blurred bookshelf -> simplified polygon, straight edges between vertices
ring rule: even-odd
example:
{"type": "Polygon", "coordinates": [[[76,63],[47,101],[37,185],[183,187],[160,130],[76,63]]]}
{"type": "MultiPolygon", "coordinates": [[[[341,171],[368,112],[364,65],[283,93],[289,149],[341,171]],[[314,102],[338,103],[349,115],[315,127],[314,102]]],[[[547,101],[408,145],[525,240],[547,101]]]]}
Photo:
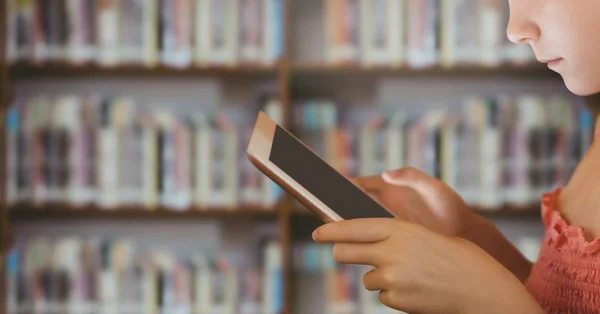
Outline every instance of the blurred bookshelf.
{"type": "Polygon", "coordinates": [[[243,65],[221,66],[215,65],[211,66],[178,68],[157,65],[157,66],[150,67],[139,65],[119,65],[112,67],[93,65],[75,65],[67,63],[58,63],[54,62],[49,64],[30,64],[26,63],[13,65],[10,66],[10,77],[15,80],[22,79],[45,77],[134,77],[196,77],[200,76],[215,77],[240,76],[261,77],[274,77],[277,73],[277,65],[270,66],[264,65],[243,65]]]}
{"type": "MultiPolygon", "coordinates": [[[[263,110],[293,132],[333,166],[348,176],[377,173],[385,169],[413,166],[447,182],[465,198],[475,212],[489,218],[515,222],[515,229],[541,225],[539,195],[564,184],[590,138],[590,114],[563,90],[560,76],[537,62],[528,47],[511,45],[504,37],[508,6],[505,0],[465,1],[453,8],[446,1],[404,0],[241,0],[103,1],[103,6],[93,6],[94,1],[8,1],[2,25],[2,114],[1,167],[0,242],[3,277],[0,313],[28,314],[33,306],[54,305],[42,314],[64,310],[66,291],[46,291],[65,284],[64,274],[92,283],[75,269],[84,268],[108,278],[122,271],[122,280],[104,280],[101,297],[74,296],[72,307],[86,313],[99,309],[116,314],[118,302],[138,313],[186,313],[215,311],[223,314],[388,313],[378,304],[377,295],[360,289],[362,268],[335,264],[328,247],[305,242],[319,221],[250,165],[243,152],[257,111],[263,110]],[[167,245],[159,252],[143,249],[133,259],[129,252],[149,234],[160,240],[174,238],[192,245],[175,253],[174,245],[167,245]],[[228,258],[196,250],[198,244],[213,239],[219,234],[218,250],[230,239],[238,246],[228,258]],[[120,223],[125,223],[125,234],[133,221],[139,238],[122,242],[112,234],[120,223]],[[41,281],[47,300],[37,297],[26,282],[41,281]],[[211,226],[230,221],[232,229],[211,233],[211,226]],[[275,235],[259,241],[265,226],[276,227],[275,235]],[[63,227],[76,235],[65,238],[55,235],[63,227]],[[423,97],[435,96],[433,107],[423,106],[423,97]],[[91,255],[87,260],[73,257],[78,249],[91,255]],[[106,229],[99,242],[87,239],[106,229]],[[189,289],[206,291],[189,297],[189,289]],[[72,163],[72,154],[85,161],[72,163]],[[117,291],[124,293],[123,300],[116,300],[117,291]],[[25,273],[21,263],[32,265],[25,273]],[[359,84],[345,84],[357,77],[359,84]],[[241,252],[251,253],[251,262],[241,252]],[[495,18],[478,19],[480,14],[495,18]]],[[[524,232],[523,250],[535,251],[535,238],[524,232]]],[[[587,106],[600,109],[598,97],[588,97],[587,106]]]]}
{"type": "MultiPolygon", "coordinates": [[[[497,208],[484,208],[472,207],[471,210],[476,213],[487,218],[518,219],[530,219],[532,220],[541,219],[540,204],[532,204],[528,206],[520,205],[522,206],[504,206],[497,208]]],[[[318,218],[305,207],[301,205],[294,205],[292,212],[293,214],[300,217],[309,217],[316,220],[318,218]]]]}
{"type": "Polygon", "coordinates": [[[410,77],[414,77],[418,76],[425,77],[528,77],[549,78],[556,77],[558,74],[539,64],[506,64],[498,66],[470,65],[458,65],[446,67],[438,66],[423,68],[412,68],[405,66],[400,66],[396,67],[383,65],[379,66],[370,66],[353,63],[347,64],[305,63],[293,63],[291,69],[292,74],[298,76],[321,75],[331,76],[336,75],[356,75],[410,77]]]}
{"type": "Polygon", "coordinates": [[[81,206],[77,207],[66,204],[41,205],[21,204],[17,204],[9,208],[11,221],[29,221],[51,219],[97,219],[120,220],[167,220],[188,219],[195,220],[218,219],[269,219],[273,220],[277,218],[280,206],[270,207],[272,208],[250,207],[220,208],[188,208],[184,210],[174,210],[166,208],[154,208],[150,209],[143,207],[127,206],[112,208],[102,208],[95,206],[81,206]]]}
{"type": "MultiPolygon", "coordinates": [[[[120,65],[112,67],[106,67],[95,65],[75,65],[67,63],[33,64],[24,63],[10,66],[9,71],[11,79],[26,79],[44,77],[88,77],[107,76],[112,77],[127,76],[146,76],[151,77],[174,76],[214,76],[218,77],[243,75],[244,76],[267,77],[277,75],[279,65],[270,66],[252,65],[212,66],[180,68],[161,66],[148,67],[139,65],[120,65]]],[[[290,70],[290,76],[330,75],[366,75],[375,76],[379,75],[403,77],[413,77],[417,76],[428,77],[524,77],[552,78],[559,75],[540,64],[519,65],[509,64],[491,67],[472,65],[467,65],[447,67],[432,67],[420,69],[405,67],[379,66],[368,66],[357,64],[346,64],[292,63],[290,70]]]]}

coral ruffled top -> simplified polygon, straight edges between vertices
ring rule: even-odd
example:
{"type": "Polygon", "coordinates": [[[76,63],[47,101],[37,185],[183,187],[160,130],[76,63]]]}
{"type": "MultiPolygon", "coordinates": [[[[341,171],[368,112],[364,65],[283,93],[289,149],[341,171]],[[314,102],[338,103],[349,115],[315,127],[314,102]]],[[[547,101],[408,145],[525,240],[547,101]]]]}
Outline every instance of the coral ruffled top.
{"type": "Polygon", "coordinates": [[[589,242],[585,238],[581,228],[568,225],[559,212],[556,205],[560,189],[551,193],[544,195],[542,205],[542,216],[546,229],[541,251],[538,260],[534,265],[529,277],[526,282],[526,286],[542,307],[546,313],[600,313],[600,238],[589,242]]]}

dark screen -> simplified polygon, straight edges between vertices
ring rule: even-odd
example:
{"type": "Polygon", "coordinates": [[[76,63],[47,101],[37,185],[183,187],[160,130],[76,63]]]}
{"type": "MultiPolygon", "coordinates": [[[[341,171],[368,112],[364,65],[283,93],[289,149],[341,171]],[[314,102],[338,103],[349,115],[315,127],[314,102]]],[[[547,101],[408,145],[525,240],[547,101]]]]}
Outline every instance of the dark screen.
{"type": "Polygon", "coordinates": [[[390,213],[343,176],[283,129],[277,125],[269,160],[280,168],[317,198],[345,219],[377,217],[392,217],[390,213]]]}

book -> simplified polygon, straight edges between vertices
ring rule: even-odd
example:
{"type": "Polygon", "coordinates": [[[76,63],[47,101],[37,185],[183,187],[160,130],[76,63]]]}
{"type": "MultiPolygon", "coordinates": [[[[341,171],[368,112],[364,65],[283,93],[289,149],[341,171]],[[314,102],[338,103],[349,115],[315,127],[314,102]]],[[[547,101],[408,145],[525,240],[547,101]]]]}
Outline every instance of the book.
{"type": "Polygon", "coordinates": [[[437,10],[439,2],[436,0],[408,0],[408,48],[407,61],[410,66],[414,68],[422,68],[432,66],[438,63],[439,57],[438,32],[437,23],[439,14],[437,10]]]}
{"type": "Polygon", "coordinates": [[[98,0],[97,5],[97,13],[96,24],[98,51],[98,63],[103,66],[115,66],[119,63],[120,55],[120,25],[119,20],[120,12],[119,1],[115,0],[98,0]]]}

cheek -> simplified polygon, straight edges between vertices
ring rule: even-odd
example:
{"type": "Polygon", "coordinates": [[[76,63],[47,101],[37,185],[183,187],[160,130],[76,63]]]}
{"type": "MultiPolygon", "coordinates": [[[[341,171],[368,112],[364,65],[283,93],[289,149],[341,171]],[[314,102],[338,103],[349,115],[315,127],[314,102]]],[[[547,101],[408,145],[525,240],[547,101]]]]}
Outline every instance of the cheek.
{"type": "Polygon", "coordinates": [[[547,35],[552,37],[553,47],[559,55],[567,60],[565,68],[560,72],[568,89],[575,94],[580,95],[587,95],[600,92],[600,48],[600,21],[594,12],[600,11],[600,1],[593,1],[588,4],[580,7],[570,4],[561,8],[562,10],[553,14],[554,20],[548,24],[549,27],[545,30],[547,35]]]}
{"type": "Polygon", "coordinates": [[[588,58],[581,58],[569,63],[568,69],[561,74],[567,88],[573,93],[580,96],[588,96],[600,92],[600,72],[596,69],[600,69],[600,56],[597,54],[593,54],[588,58]]]}
{"type": "MultiPolygon", "coordinates": [[[[572,40],[567,41],[567,46],[563,47],[566,51],[567,64],[568,66],[565,72],[561,73],[568,89],[575,94],[583,96],[600,92],[600,32],[596,31],[589,31],[587,32],[573,32],[572,40]]],[[[600,22],[598,26],[600,30],[600,22]]]]}

